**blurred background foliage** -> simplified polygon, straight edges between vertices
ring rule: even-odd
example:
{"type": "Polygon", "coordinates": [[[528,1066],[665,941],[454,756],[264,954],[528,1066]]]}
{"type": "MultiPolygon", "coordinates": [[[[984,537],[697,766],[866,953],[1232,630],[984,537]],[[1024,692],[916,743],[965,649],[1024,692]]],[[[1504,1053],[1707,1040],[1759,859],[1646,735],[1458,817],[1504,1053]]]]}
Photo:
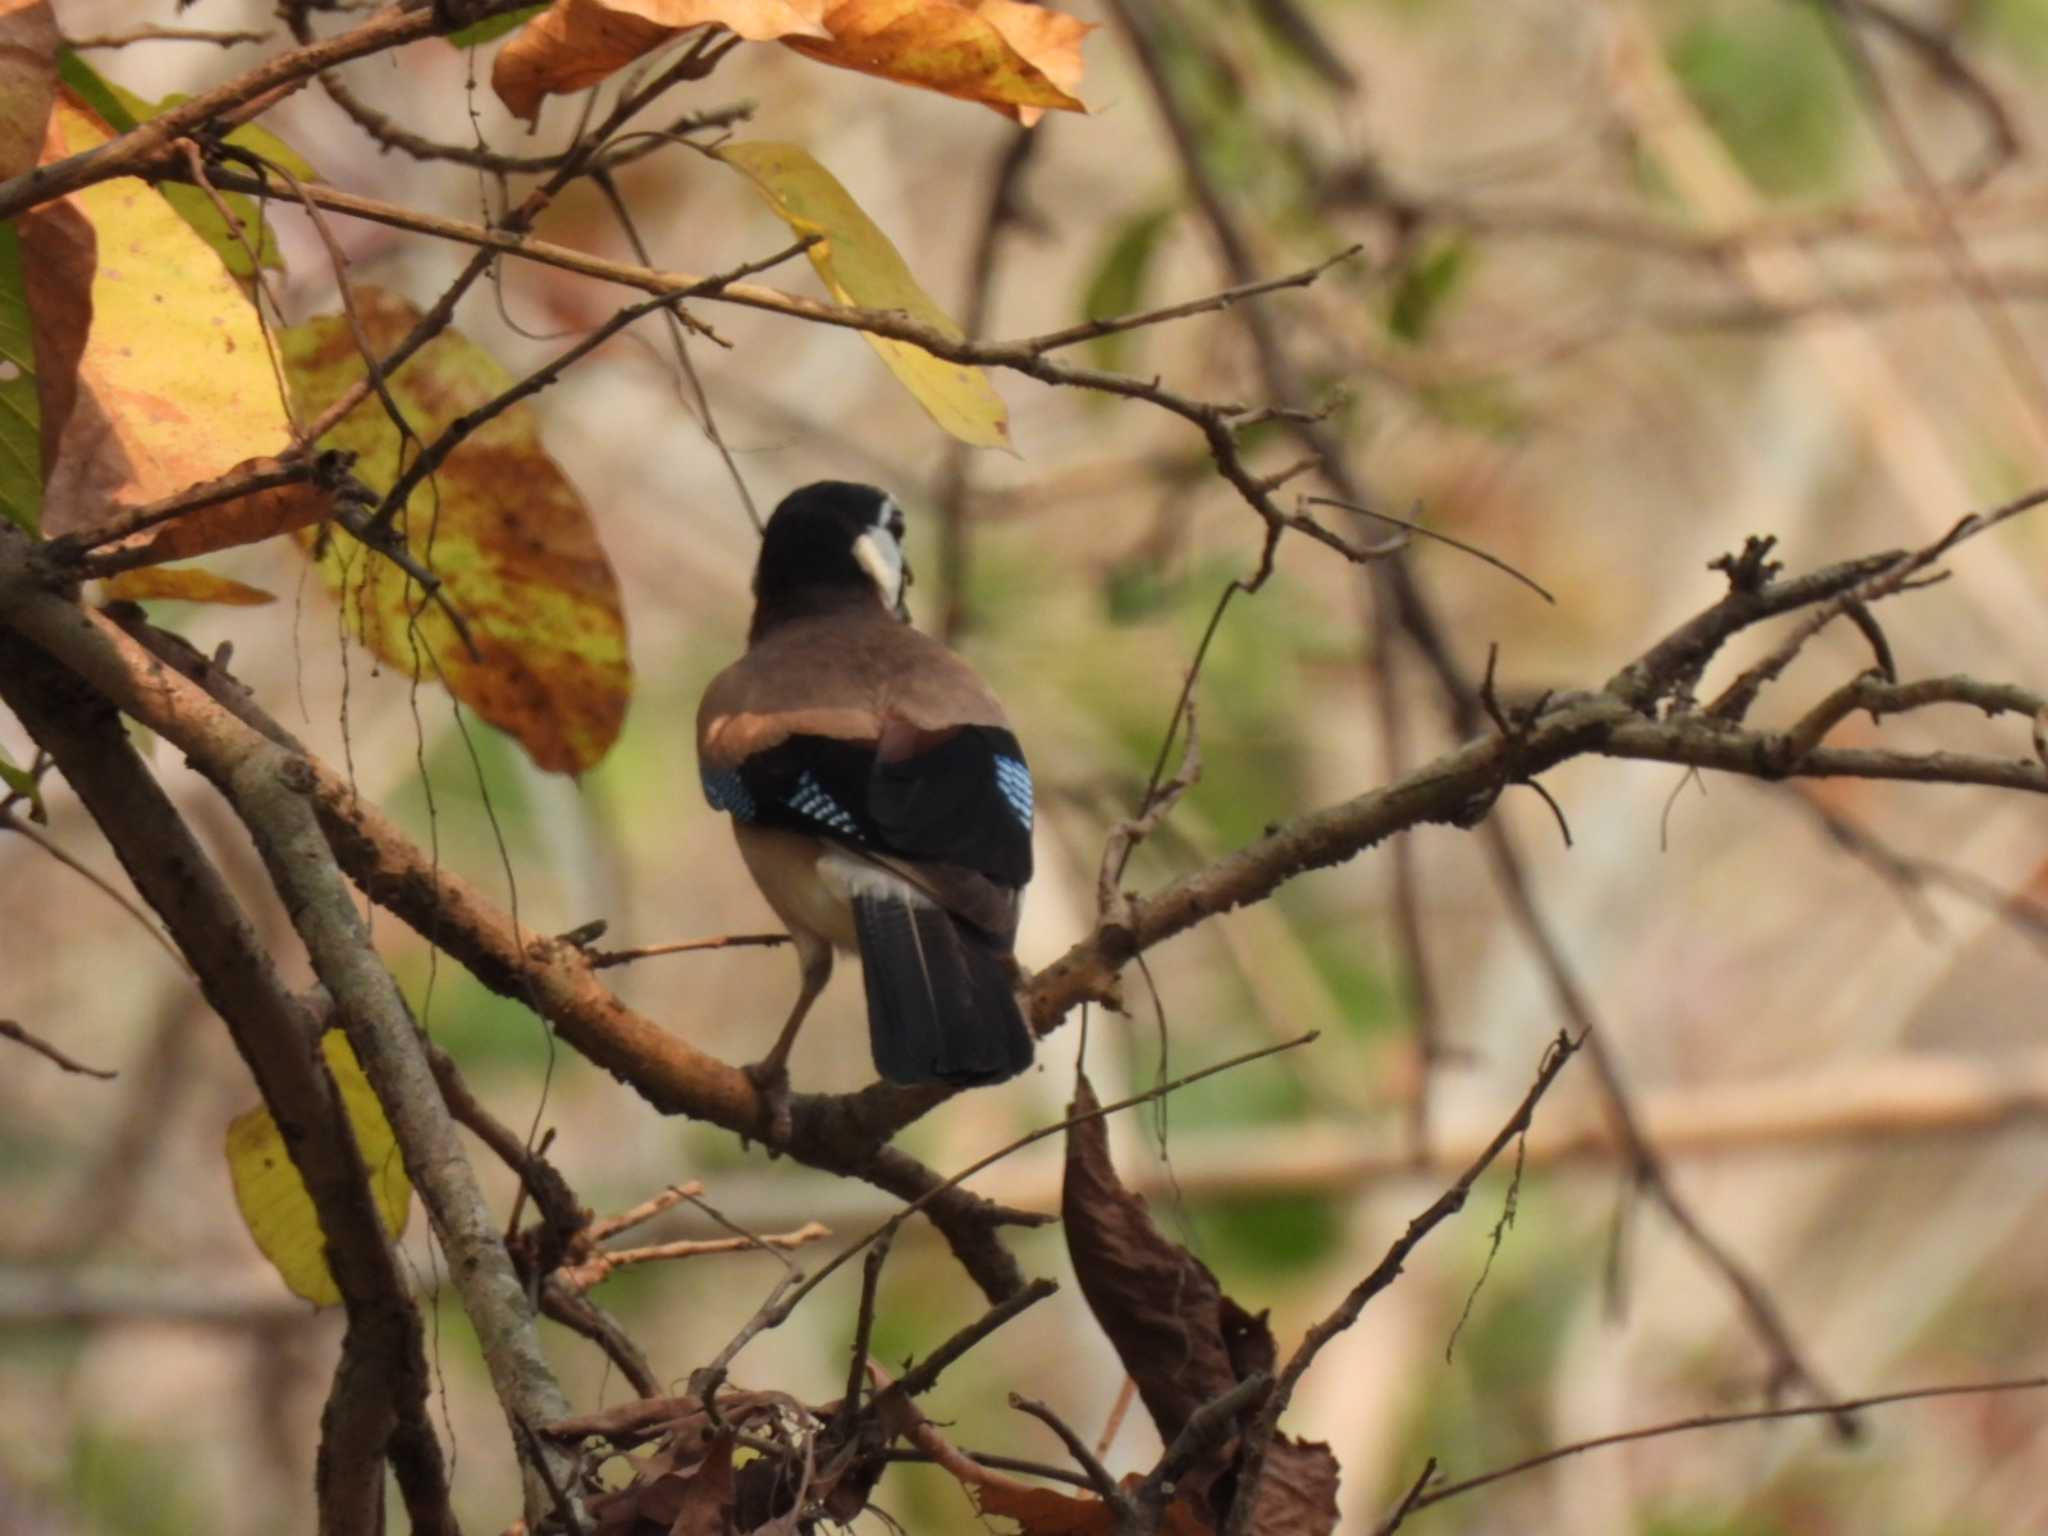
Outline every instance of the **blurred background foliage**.
{"type": "MultiPolygon", "coordinates": [[[[1557,608],[1439,546],[1408,554],[1468,669],[1497,641],[1510,691],[1593,685],[1716,592],[1706,561],[1766,531],[1796,567],[1930,538],[1967,510],[2039,483],[2048,435],[1919,225],[1825,6],[1793,0],[1157,0],[1140,8],[1202,172],[1262,273],[1288,271],[1359,240],[1362,257],[1261,308],[1375,497],[1513,561],[1558,593],[1557,608]]],[[[1673,1178],[1706,1225],[1763,1278],[1819,1373],[1843,1393],[2047,1370],[2048,1220],[2039,1156],[2043,950],[2009,905],[2048,893],[2040,808],[1970,790],[1679,782],[1676,771],[1580,761],[1550,777],[1574,845],[1527,794],[1498,808],[1653,1128],[1681,1124],[1673,1178]],[[1974,1064],[2015,1098],[1937,1136],[1911,1102],[1847,1135],[1831,1114],[1873,1081],[1908,1085],[1925,1062],[1974,1064]],[[1906,854],[1970,871],[2002,900],[1897,887],[1829,841],[1814,802],[1906,854]],[[1715,1112],[1749,1085],[1803,1108],[1763,1134],[1715,1112]]],[[[103,1085],[10,1053],[0,1077],[0,1529],[59,1532],[282,1531],[308,1521],[312,1445],[339,1324],[285,1294],[235,1219],[219,1144],[254,1092],[182,977],[103,896],[20,837],[0,838],[5,1008],[121,1078],[103,1085]]],[[[909,1150],[947,1170],[1060,1115],[1082,1044],[1103,1097],[1313,1027],[1317,1045],[1204,1083],[1113,1128],[1124,1174],[1286,1346],[1376,1259],[1460,1149],[1499,1123],[1560,1019],[1470,834],[1416,832],[1424,952],[1448,1054],[1424,1063],[1381,850],[1168,944],[1128,979],[1130,1011],[1054,1035],[1026,1079],[955,1101],[905,1134],[909,1150]]],[[[958,614],[960,642],[1007,702],[1040,778],[1040,861],[1019,952],[1042,965],[1088,927],[1103,833],[1134,804],[1219,591],[1255,565],[1260,531],[1181,422],[1141,406],[1003,379],[1020,456],[978,455],[953,525],[940,518],[951,450],[854,336],[706,306],[729,347],[692,354],[756,503],[820,476],[873,479],[910,505],[919,622],[958,614]]],[[[222,563],[283,599],[269,610],[157,610],[204,649],[226,643],[257,694],[455,868],[549,933],[603,917],[617,945],[759,930],[770,921],[697,789],[688,735],[698,693],[744,635],[753,530],[650,327],[610,345],[542,398],[545,440],[590,503],[625,589],[638,691],[619,746],[580,783],[539,775],[502,738],[339,644],[334,606],[278,546],[222,563]]],[[[1513,1225],[1450,1348],[1506,1193],[1498,1177],[1315,1369],[1289,1427],[1336,1447],[1348,1530],[1368,1530],[1432,1454],[1456,1478],[1573,1438],[1754,1401],[1766,1360],[1725,1287],[1601,1154],[1529,1169],[1513,1225]]],[[[1746,1427],[1597,1453],[1430,1510],[1414,1528],[1742,1536],[2019,1531],[2048,1523],[2048,1409],[2022,1395],[1875,1413],[1852,1445],[1813,1422],[1746,1427]]],[[[1201,678],[1202,781],[1125,877],[1141,891],[1391,772],[1374,689],[1393,688],[1409,766],[1450,739],[1414,659],[1375,653],[1359,573],[1293,539],[1270,586],[1225,617],[1201,678]]],[[[1122,25],[1089,5],[1089,118],[1044,123],[993,271],[987,334],[1017,337],[1229,285],[1211,225],[1122,25]]],[[[552,1157],[600,1212],[694,1176],[733,1221],[770,1231],[816,1218],[851,1236],[887,1212],[880,1197],[652,1113],[382,916],[377,929],[422,1019],[507,1122],[555,1132],[552,1157]]],[[[745,48],[698,90],[704,106],[754,98],[750,136],[803,142],[847,184],[943,305],[965,312],[982,204],[1015,129],[971,107],[745,48]]],[[[1122,1378],[1072,1286],[951,1371],[931,1408],[961,1445],[1053,1458],[1057,1448],[1004,1405],[1010,1389],[1048,1400],[1092,1435],[1122,1378]]],[[[2020,523],[1958,559],[1955,579],[1891,619],[1902,668],[2040,681],[2043,525],[2020,523]]],[[[653,960],[613,973],[622,996],[728,1060],[757,1056],[790,995],[787,955],[745,949],[653,960]]],[[[597,1294],[673,1379],[711,1355],[767,1293],[776,1261],[751,1255],[624,1271],[597,1294]]],[[[713,272],[787,238],[731,176],[676,154],[638,160],[618,178],[657,264],[713,272]]],[[[2048,278],[2048,178],[2026,152],[1955,199],[1955,219],[2036,361],[2048,278]]],[[[2048,7],[2035,0],[1909,0],[1901,9],[1995,89],[2028,147],[2047,129],[2048,7]]],[[[271,120],[334,183],[471,218],[493,191],[473,173],[385,154],[309,90],[271,120]]],[[[445,140],[521,144],[468,55],[434,42],[350,72],[364,99],[445,140]]],[[[464,1521],[493,1530],[509,1508],[505,1435],[456,1305],[430,1314],[464,1521]]],[[[1223,314],[1098,341],[1088,358],[1211,400],[1269,398],[1239,315],[1223,314]]],[[[615,292],[516,264],[461,319],[515,371],[611,312],[615,292]]],[[[914,1357],[980,1310],[974,1291],[927,1232],[913,1228],[886,1269],[876,1354],[914,1357]]],[[[841,1390],[858,1278],[852,1272],[740,1358],[735,1379],[828,1399],[841,1390]]],[[[1985,123],[1925,54],[1871,34],[1885,90],[1938,178],[1976,163],[1985,123]]],[[[370,225],[337,224],[357,277],[430,301],[462,254],[370,225]]],[[[841,978],[794,1057],[798,1086],[847,1089],[870,1075],[857,987],[841,978]]],[[[153,43],[95,59],[147,98],[219,78],[247,56],[153,43]]],[[[879,1499],[910,1531],[955,1530],[974,1517],[951,1480],[906,1466],[879,1499]]],[[[626,258],[629,242],[587,187],[548,210],[542,237],[626,258]]],[[[332,307],[332,272],[305,225],[277,212],[297,315],[332,307]]],[[[251,856],[200,784],[159,751],[160,771],[250,890],[251,856]]],[[[1058,1149],[1047,1143],[989,1171],[977,1188],[1051,1209],[1058,1149]]],[[[1810,650],[1777,706],[1790,714],[1865,661],[1845,638],[1810,650]]],[[[549,1333],[574,1402],[625,1395],[590,1349],[549,1333]]],[[[52,835],[103,876],[120,878],[69,794],[51,790],[52,835]]],[[[1543,1119],[1597,1128],[1600,1108],[1576,1065],[1543,1119]]],[[[261,0],[199,0],[181,22],[267,27],[261,0]]],[[[132,23],[128,3],[64,0],[74,36],[132,23]]],[[[1057,1228],[1016,1239],[1027,1272],[1066,1275],[1057,1228]]],[[[1156,1451],[1137,1412],[1107,1452],[1119,1471],[1156,1451]]],[[[423,1289],[439,1276],[416,1219],[407,1252],[423,1289]]],[[[1269,424],[1256,460],[1278,470],[1295,446],[1269,424]]],[[[1976,721],[1942,720],[1959,744],[1998,740],[1976,721]]],[[[716,1230],[674,1217],[654,1237],[716,1230]]]]}

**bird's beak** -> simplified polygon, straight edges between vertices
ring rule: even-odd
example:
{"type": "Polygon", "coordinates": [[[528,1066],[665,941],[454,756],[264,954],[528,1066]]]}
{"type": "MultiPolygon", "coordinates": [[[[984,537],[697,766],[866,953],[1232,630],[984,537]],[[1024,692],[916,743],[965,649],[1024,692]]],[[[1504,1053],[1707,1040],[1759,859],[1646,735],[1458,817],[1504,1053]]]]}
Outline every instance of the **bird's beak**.
{"type": "Polygon", "coordinates": [[[907,599],[908,591],[914,583],[914,572],[906,558],[902,567],[902,575],[896,612],[899,619],[908,624],[911,620],[907,599]]]}

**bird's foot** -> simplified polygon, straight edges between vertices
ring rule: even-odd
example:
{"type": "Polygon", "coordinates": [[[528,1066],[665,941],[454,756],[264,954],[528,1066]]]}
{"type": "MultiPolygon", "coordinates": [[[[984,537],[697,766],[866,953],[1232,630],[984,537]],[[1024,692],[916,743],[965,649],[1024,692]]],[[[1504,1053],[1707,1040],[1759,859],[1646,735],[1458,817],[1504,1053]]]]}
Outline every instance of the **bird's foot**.
{"type": "Polygon", "coordinates": [[[788,1072],[785,1063],[771,1059],[746,1065],[742,1070],[756,1090],[760,1107],[760,1128],[758,1134],[771,1156],[779,1155],[793,1135],[788,1072]]]}

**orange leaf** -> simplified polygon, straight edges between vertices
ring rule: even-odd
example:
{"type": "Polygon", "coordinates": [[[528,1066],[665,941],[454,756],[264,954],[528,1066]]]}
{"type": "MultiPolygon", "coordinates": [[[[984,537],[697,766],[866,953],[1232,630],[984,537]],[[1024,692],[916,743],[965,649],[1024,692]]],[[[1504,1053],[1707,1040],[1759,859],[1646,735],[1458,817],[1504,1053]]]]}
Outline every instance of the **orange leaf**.
{"type": "Polygon", "coordinates": [[[531,122],[545,96],[579,90],[594,84],[690,27],[719,24],[750,41],[770,41],[793,35],[829,36],[819,19],[826,0],[559,0],[546,12],[532,21],[500,51],[493,65],[492,87],[513,114],[531,122]]]}
{"type": "Polygon", "coordinates": [[[0,178],[11,178],[35,166],[44,141],[46,126],[56,91],[59,33],[47,0],[0,0],[0,178]]]}
{"type": "Polygon", "coordinates": [[[1072,94],[1082,75],[1081,41],[1093,26],[1063,14],[1016,0],[983,0],[969,5],[956,0],[840,0],[824,13],[830,41],[784,38],[786,45],[820,61],[983,104],[1028,124],[1048,109],[1086,110],[1072,94]]]}
{"type": "Polygon", "coordinates": [[[493,67],[493,88],[514,114],[531,121],[545,96],[585,88],[691,27],[720,24],[749,41],[779,41],[825,63],[981,103],[1029,124],[1048,108],[1084,111],[1075,95],[1083,68],[1080,44],[1092,25],[1020,0],[558,0],[502,49],[493,67]]]}
{"type": "MultiPolygon", "coordinates": [[[[1069,1494],[1048,1488],[993,1481],[968,1487],[983,1515],[1017,1521],[1020,1536],[1109,1536],[1115,1527],[1114,1511],[1099,1496],[1069,1494]]],[[[1163,1536],[1213,1536],[1213,1526],[1181,1495],[1166,1505],[1160,1527],[1163,1536]]],[[[1121,1481],[1127,1493],[1141,1485],[1142,1479],[1133,1473],[1121,1481]]],[[[1305,1527],[1300,1536],[1313,1536],[1313,1527],[1305,1527]]]]}
{"type": "MultiPolygon", "coordinates": [[[[184,514],[105,547],[103,552],[117,552],[137,565],[155,565],[174,560],[189,559],[307,527],[331,515],[328,493],[303,482],[263,490],[184,514]]],[[[255,459],[233,466],[227,476],[253,475],[279,466],[275,459],[255,459]]]]}
{"type": "Polygon", "coordinates": [[[276,601],[273,594],[196,566],[176,568],[143,568],[116,573],[103,581],[103,595],[110,601],[173,600],[234,606],[261,606],[276,601]]]}

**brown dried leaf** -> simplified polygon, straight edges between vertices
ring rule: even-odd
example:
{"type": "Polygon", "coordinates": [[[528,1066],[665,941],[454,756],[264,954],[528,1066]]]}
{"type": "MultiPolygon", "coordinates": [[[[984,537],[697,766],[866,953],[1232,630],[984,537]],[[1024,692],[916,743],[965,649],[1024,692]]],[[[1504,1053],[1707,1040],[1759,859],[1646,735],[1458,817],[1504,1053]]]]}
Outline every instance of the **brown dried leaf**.
{"type": "MultiPolygon", "coordinates": [[[[1157,1231],[1142,1199],[1123,1187],[1109,1158],[1106,1123],[1099,1116],[1069,1128],[1062,1205],[1063,1223],[1081,1291],[1133,1380],[1163,1440],[1171,1443],[1197,1408],[1248,1378],[1275,1369],[1276,1347],[1264,1314],[1251,1314],[1224,1293],[1207,1265],[1157,1231]]],[[[1336,1527],[1338,1466],[1328,1446],[1275,1436],[1268,1450],[1251,1528],[1260,1536],[1325,1536],[1336,1527]]],[[[1189,1495],[1214,1487],[1238,1452],[1234,1440],[1182,1482],[1189,1495]]],[[[1091,1086],[1083,1075],[1068,1113],[1084,1115],[1098,1106],[1091,1086]]],[[[1208,1516],[1177,1499],[1168,1511],[1182,1510],[1204,1530],[1208,1516]]],[[[1025,1525],[1026,1536],[1054,1536],[1057,1527],[1025,1525]]]]}
{"type": "MultiPolygon", "coordinates": [[[[1162,1438],[1170,1443],[1198,1407],[1273,1360],[1273,1343],[1263,1315],[1254,1317],[1222,1293],[1214,1275],[1202,1261],[1157,1232],[1143,1200],[1123,1187],[1109,1159],[1106,1124],[1099,1116],[1069,1129],[1062,1206],[1064,1228],[1081,1290],[1133,1380],[1162,1438]]],[[[1070,1114],[1084,1114],[1098,1106],[1086,1077],[1080,1079],[1070,1114]]]]}
{"type": "Polygon", "coordinates": [[[12,178],[37,165],[57,85],[58,29],[47,0],[0,0],[0,178],[12,178]]]}
{"type": "Polygon", "coordinates": [[[1067,1494],[1050,1488],[997,1485],[975,1485],[969,1490],[983,1515],[1016,1520],[1022,1536],[1109,1536],[1115,1522],[1110,1508],[1100,1497],[1067,1494]]]}
{"type": "MultiPolygon", "coordinates": [[[[1106,1502],[1094,1495],[1069,1494],[1054,1489],[993,1482],[971,1486],[969,1491],[983,1514],[1017,1521],[1021,1536],[1107,1536],[1114,1530],[1114,1513],[1106,1502]]],[[[1163,1536],[1213,1536],[1214,1525],[1184,1497],[1176,1497],[1163,1510],[1159,1530],[1163,1536]]],[[[1143,1480],[1134,1474],[1122,1480],[1126,1491],[1137,1488],[1143,1480]]]]}
{"type": "Polygon", "coordinates": [[[1327,1443],[1300,1441],[1276,1434],[1267,1452],[1251,1527],[1254,1536],[1325,1536],[1337,1526],[1339,1467],[1327,1443]]]}

